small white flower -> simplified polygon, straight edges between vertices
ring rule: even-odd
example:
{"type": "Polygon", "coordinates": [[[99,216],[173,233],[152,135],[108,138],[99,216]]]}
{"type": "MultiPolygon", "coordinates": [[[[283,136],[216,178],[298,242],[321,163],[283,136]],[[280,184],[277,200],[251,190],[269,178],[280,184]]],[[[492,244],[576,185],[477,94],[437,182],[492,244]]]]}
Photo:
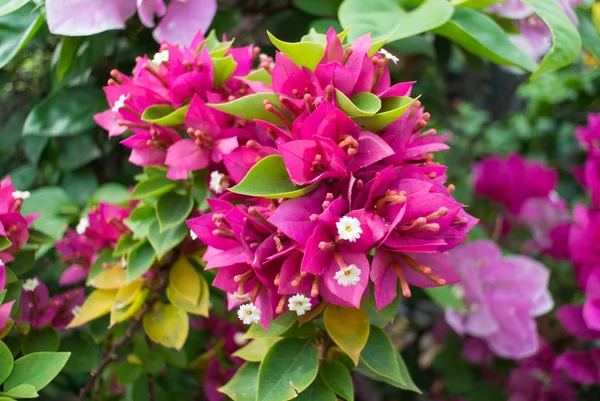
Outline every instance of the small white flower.
{"type": "Polygon", "coordinates": [[[120,109],[125,107],[125,101],[127,100],[128,96],[124,94],[122,94],[117,101],[113,104],[112,111],[115,113],[117,113],[120,109]]]}
{"type": "Polygon", "coordinates": [[[239,318],[244,324],[249,325],[253,323],[259,323],[261,315],[261,311],[252,303],[241,305],[237,313],[239,318]]]}
{"type": "Polygon", "coordinates": [[[17,191],[19,190],[12,192],[12,197],[15,199],[19,199],[24,200],[30,197],[30,195],[31,195],[29,191],[17,191]]]}
{"type": "Polygon", "coordinates": [[[344,240],[348,240],[350,242],[354,242],[358,239],[363,232],[360,222],[357,218],[347,216],[343,216],[336,224],[336,225],[340,239],[344,240]]]}
{"type": "Polygon", "coordinates": [[[83,235],[90,224],[89,219],[87,216],[82,216],[84,217],[81,217],[76,227],[76,230],[77,234],[82,235],[83,235]]]}
{"type": "Polygon", "coordinates": [[[23,285],[22,288],[24,291],[33,292],[40,284],[39,280],[36,278],[32,278],[26,280],[23,285]]]}
{"type": "Polygon", "coordinates": [[[212,191],[213,191],[217,194],[219,194],[223,193],[223,191],[229,187],[229,185],[226,180],[222,180],[225,176],[225,175],[217,171],[213,171],[210,175],[210,181],[209,186],[212,191]]]}
{"type": "Polygon", "coordinates": [[[169,58],[169,51],[167,50],[163,50],[163,51],[156,53],[155,54],[152,60],[152,62],[156,67],[164,62],[168,62],[169,58]]]}
{"type": "Polygon", "coordinates": [[[195,232],[194,232],[190,230],[190,236],[192,240],[196,240],[198,238],[195,232]]]}
{"type": "Polygon", "coordinates": [[[334,277],[337,281],[339,285],[346,287],[356,285],[360,281],[360,277],[361,271],[356,265],[352,264],[342,269],[335,273],[334,277]]]}
{"type": "Polygon", "coordinates": [[[75,306],[71,311],[71,312],[74,317],[78,317],[81,311],[81,306],[75,306]]]}
{"type": "Polygon", "coordinates": [[[242,332],[238,332],[234,334],[233,339],[235,344],[239,346],[241,346],[245,345],[248,341],[245,337],[244,339],[244,333],[242,332]]]}
{"type": "Polygon", "coordinates": [[[385,58],[390,60],[396,64],[398,63],[399,60],[400,59],[389,52],[382,48],[379,51],[385,58]]]}
{"type": "Polygon", "coordinates": [[[310,311],[312,306],[310,300],[306,295],[302,294],[297,294],[289,298],[288,303],[288,307],[290,311],[296,312],[298,316],[304,315],[308,311],[310,311]]]}

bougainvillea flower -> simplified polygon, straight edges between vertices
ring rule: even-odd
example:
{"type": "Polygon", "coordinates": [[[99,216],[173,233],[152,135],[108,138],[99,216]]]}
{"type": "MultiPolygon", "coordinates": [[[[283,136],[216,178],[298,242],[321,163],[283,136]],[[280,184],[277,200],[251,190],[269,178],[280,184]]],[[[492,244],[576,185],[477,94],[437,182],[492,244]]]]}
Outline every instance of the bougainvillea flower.
{"type": "Polygon", "coordinates": [[[84,233],[79,234],[68,228],[66,234],[61,241],[57,242],[55,246],[59,253],[63,256],[62,261],[68,266],[61,276],[59,284],[64,286],[80,282],[86,279],[88,275],[91,266],[96,257],[99,246],[98,242],[88,237],[84,233]]]}
{"type": "Polygon", "coordinates": [[[21,315],[14,321],[19,322],[28,323],[35,328],[40,328],[51,323],[58,311],[60,306],[50,301],[48,289],[37,277],[26,280],[23,286],[20,297],[19,306],[21,310],[21,315]]]}
{"type": "Polygon", "coordinates": [[[600,384],[600,349],[595,348],[590,351],[586,352],[568,351],[561,355],[556,359],[555,366],[558,369],[565,371],[574,382],[582,384],[600,384]]]}
{"type": "Polygon", "coordinates": [[[449,253],[449,258],[463,280],[457,286],[468,309],[465,313],[452,309],[446,309],[446,320],[458,334],[482,338],[496,355],[508,358],[523,358],[535,353],[539,346],[535,317],[546,313],[553,308],[553,300],[548,290],[549,270],[537,261],[524,256],[512,256],[502,257],[500,248],[491,241],[478,240],[459,247],[449,253]]]}
{"type": "Polygon", "coordinates": [[[583,305],[565,305],[557,310],[556,315],[564,328],[571,334],[579,338],[590,340],[600,339],[600,331],[594,330],[588,327],[583,315],[583,305]]]}
{"type": "Polygon", "coordinates": [[[586,125],[577,127],[575,133],[576,136],[579,141],[580,145],[587,153],[589,157],[596,158],[600,158],[600,114],[589,113],[588,116],[588,124],[586,125]]]}
{"type": "Polygon", "coordinates": [[[159,42],[166,40],[187,45],[191,43],[196,32],[200,31],[205,32],[209,27],[217,9],[217,0],[200,0],[170,1],[168,8],[162,0],[46,0],[45,5],[49,29],[52,34],[71,36],[86,36],[113,29],[124,29],[126,21],[135,14],[136,8],[141,21],[146,27],[153,27],[155,17],[162,17],[153,34],[154,38],[159,42]]]}
{"type": "Polygon", "coordinates": [[[600,213],[581,204],[576,204],[573,209],[573,223],[570,230],[568,241],[569,253],[571,261],[573,262],[577,279],[581,288],[585,288],[590,273],[600,264],[599,243],[594,239],[600,237],[600,229],[598,225],[600,222],[600,213]]]}
{"type": "Polygon", "coordinates": [[[123,221],[130,216],[130,209],[106,203],[101,203],[88,214],[89,226],[85,232],[87,237],[98,241],[102,247],[109,247],[114,246],[123,233],[130,231],[123,221]]]}
{"type": "Polygon", "coordinates": [[[584,289],[587,297],[583,307],[583,317],[588,327],[593,330],[600,331],[600,269],[597,268],[592,271],[587,280],[584,289]]]}

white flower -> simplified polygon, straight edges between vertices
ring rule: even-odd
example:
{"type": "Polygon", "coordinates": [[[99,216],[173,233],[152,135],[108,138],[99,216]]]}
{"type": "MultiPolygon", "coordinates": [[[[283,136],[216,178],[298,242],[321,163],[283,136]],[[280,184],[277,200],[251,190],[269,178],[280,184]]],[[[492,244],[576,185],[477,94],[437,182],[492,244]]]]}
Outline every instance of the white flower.
{"type": "Polygon", "coordinates": [[[74,317],[78,317],[81,311],[81,306],[75,306],[71,311],[74,317]]]}
{"type": "Polygon", "coordinates": [[[190,231],[190,236],[192,240],[196,240],[198,238],[196,234],[196,233],[191,230],[190,231]]]}
{"type": "Polygon", "coordinates": [[[400,59],[389,52],[382,48],[379,51],[385,58],[390,60],[396,64],[398,63],[399,60],[400,59]]]}
{"type": "Polygon", "coordinates": [[[27,279],[21,288],[25,291],[31,292],[35,290],[40,284],[39,280],[36,278],[30,278],[32,279],[27,279]]]}
{"type": "Polygon", "coordinates": [[[117,113],[120,109],[125,107],[125,101],[127,100],[128,96],[124,94],[122,94],[117,101],[113,104],[112,111],[115,113],[117,113]]]}
{"type": "Polygon", "coordinates": [[[363,232],[360,222],[357,218],[347,216],[343,216],[336,224],[336,225],[340,239],[344,240],[348,240],[350,242],[354,242],[358,239],[363,232]]]}
{"type": "Polygon", "coordinates": [[[168,50],[163,50],[163,51],[156,53],[155,54],[152,60],[152,62],[156,67],[164,62],[168,62],[169,58],[169,54],[168,50]]]}
{"type": "Polygon", "coordinates": [[[210,175],[210,181],[209,185],[210,189],[216,193],[216,194],[220,194],[224,192],[223,191],[229,187],[229,184],[224,180],[222,179],[226,176],[225,175],[217,171],[213,171],[210,175]]]}
{"type": "Polygon", "coordinates": [[[24,200],[30,197],[30,195],[31,195],[29,191],[17,191],[19,190],[12,192],[12,197],[15,199],[19,199],[24,200]]]}
{"type": "Polygon", "coordinates": [[[87,216],[82,216],[84,217],[81,217],[76,227],[76,230],[77,234],[82,235],[83,235],[90,224],[89,219],[87,216]]]}
{"type": "Polygon", "coordinates": [[[261,312],[252,302],[247,304],[241,305],[237,313],[239,318],[244,324],[249,325],[253,323],[258,323],[260,320],[261,312]]]}
{"type": "Polygon", "coordinates": [[[356,285],[360,281],[360,277],[361,271],[356,265],[352,264],[342,269],[335,273],[334,277],[337,281],[339,285],[346,287],[356,285]]]}
{"type": "Polygon", "coordinates": [[[308,311],[310,311],[312,306],[310,300],[306,295],[302,294],[297,294],[289,298],[288,303],[288,307],[290,311],[296,312],[298,316],[304,315],[308,311]]]}
{"type": "Polygon", "coordinates": [[[5,266],[4,262],[0,259],[0,267],[5,266]]]}
{"type": "Polygon", "coordinates": [[[238,332],[234,334],[233,339],[235,344],[239,346],[241,346],[245,345],[248,341],[245,337],[244,339],[244,333],[242,332],[238,332]]]}

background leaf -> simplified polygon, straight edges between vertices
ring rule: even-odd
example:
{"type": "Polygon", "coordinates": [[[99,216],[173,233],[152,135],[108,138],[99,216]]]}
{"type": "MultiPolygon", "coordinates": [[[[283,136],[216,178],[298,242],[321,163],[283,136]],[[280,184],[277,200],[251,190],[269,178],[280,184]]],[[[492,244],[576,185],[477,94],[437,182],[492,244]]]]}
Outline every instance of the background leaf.
{"type": "Polygon", "coordinates": [[[181,350],[188,336],[189,326],[189,321],[187,313],[180,309],[172,305],[159,305],[150,312],[144,315],[143,322],[144,329],[148,335],[153,341],[166,347],[181,350]]]}
{"type": "Polygon", "coordinates": [[[4,391],[8,391],[20,385],[25,384],[31,385],[38,391],[45,387],[63,368],[70,357],[70,353],[64,352],[42,352],[38,353],[33,353],[20,358],[15,361],[13,370],[7,379],[4,384],[4,391]]]}
{"type": "Polygon", "coordinates": [[[40,9],[33,4],[29,3],[22,6],[12,13],[5,15],[0,15],[0,68],[5,67],[26,45],[44,23],[44,18],[40,9]]]}
{"type": "Polygon", "coordinates": [[[256,399],[258,379],[259,363],[244,363],[237,371],[232,379],[224,386],[218,389],[221,393],[225,394],[234,401],[255,401],[256,399]]]}

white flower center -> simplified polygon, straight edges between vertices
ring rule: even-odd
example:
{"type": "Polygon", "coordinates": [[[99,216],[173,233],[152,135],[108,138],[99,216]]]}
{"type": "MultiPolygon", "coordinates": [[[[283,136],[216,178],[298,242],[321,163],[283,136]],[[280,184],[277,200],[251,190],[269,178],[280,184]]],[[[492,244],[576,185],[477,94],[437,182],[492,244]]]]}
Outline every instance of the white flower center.
{"type": "Polygon", "coordinates": [[[31,195],[29,191],[17,191],[19,190],[12,192],[12,197],[15,199],[19,199],[24,200],[30,197],[30,195],[31,195]]]}
{"type": "Polygon", "coordinates": [[[196,240],[198,238],[196,234],[195,232],[194,234],[194,232],[190,230],[190,236],[192,240],[196,240]]]}
{"type": "Polygon", "coordinates": [[[288,307],[290,311],[296,312],[298,316],[304,315],[308,311],[310,311],[312,306],[309,299],[306,295],[302,294],[297,294],[289,298],[288,303],[288,307]]]}
{"type": "Polygon", "coordinates": [[[335,273],[334,277],[338,284],[345,287],[352,286],[356,285],[360,280],[361,271],[356,265],[352,264],[342,269],[335,273]]]}
{"type": "Polygon", "coordinates": [[[238,317],[245,325],[249,325],[254,323],[258,323],[260,320],[261,312],[252,302],[247,304],[241,305],[237,313],[238,317]]]}
{"type": "Polygon", "coordinates": [[[221,194],[229,187],[229,183],[224,179],[226,175],[214,170],[210,175],[210,181],[209,186],[211,190],[217,194],[221,194]]]}
{"type": "Polygon", "coordinates": [[[35,290],[40,284],[39,280],[36,278],[32,278],[26,280],[23,285],[22,288],[24,291],[31,292],[35,290]]]}
{"type": "Polygon", "coordinates": [[[354,242],[358,239],[363,232],[360,222],[357,218],[347,216],[343,216],[336,224],[336,225],[340,239],[344,240],[348,240],[350,242],[354,242]]]}
{"type": "Polygon", "coordinates": [[[74,317],[78,317],[80,314],[81,310],[81,306],[75,306],[71,311],[74,317]]]}
{"type": "Polygon", "coordinates": [[[122,94],[113,105],[112,110],[115,113],[117,113],[120,109],[125,107],[125,101],[127,100],[128,96],[129,95],[122,94]]]}
{"type": "Polygon", "coordinates": [[[235,344],[239,346],[241,346],[245,345],[248,341],[245,337],[244,339],[244,333],[240,332],[238,332],[234,334],[233,339],[235,344]]]}
{"type": "Polygon", "coordinates": [[[164,50],[154,54],[152,61],[152,62],[156,67],[164,62],[168,62],[169,58],[169,52],[168,50],[164,50]]]}
{"type": "Polygon", "coordinates": [[[385,58],[390,60],[396,64],[398,63],[399,60],[400,59],[389,52],[382,48],[379,51],[385,58]]]}
{"type": "Polygon", "coordinates": [[[82,216],[76,227],[76,231],[79,235],[83,235],[90,224],[89,219],[87,216],[82,216]]]}

